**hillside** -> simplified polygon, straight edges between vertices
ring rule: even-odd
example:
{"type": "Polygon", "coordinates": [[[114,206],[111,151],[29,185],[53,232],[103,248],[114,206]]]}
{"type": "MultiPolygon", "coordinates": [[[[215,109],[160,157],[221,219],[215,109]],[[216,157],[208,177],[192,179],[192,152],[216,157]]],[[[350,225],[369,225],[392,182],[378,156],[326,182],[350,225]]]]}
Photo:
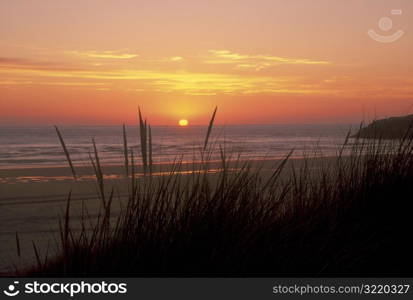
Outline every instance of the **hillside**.
{"type": "Polygon", "coordinates": [[[413,138],[413,114],[405,116],[399,117],[391,117],[389,118],[376,120],[367,126],[359,130],[355,137],[366,138],[374,138],[393,139],[402,138],[407,134],[408,138],[413,138]]]}

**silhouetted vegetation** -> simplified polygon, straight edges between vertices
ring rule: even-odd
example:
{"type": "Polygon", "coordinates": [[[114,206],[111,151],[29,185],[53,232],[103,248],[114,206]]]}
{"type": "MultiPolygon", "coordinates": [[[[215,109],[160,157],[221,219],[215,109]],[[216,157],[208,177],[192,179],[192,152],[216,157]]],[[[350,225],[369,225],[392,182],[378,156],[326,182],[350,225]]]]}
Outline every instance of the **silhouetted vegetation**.
{"type": "MultiPolygon", "coordinates": [[[[151,175],[150,128],[140,114],[141,154],[146,176],[135,178],[135,155],[127,147],[128,143],[124,134],[126,174],[130,174],[129,194],[126,204],[118,216],[111,216],[114,194],[113,190],[106,190],[102,178],[98,152],[95,148],[91,161],[95,169],[102,209],[96,222],[91,222],[86,211],[82,215],[80,232],[71,229],[70,210],[70,194],[68,198],[65,219],[61,221],[61,254],[53,259],[43,260],[39,257],[37,266],[23,274],[34,276],[303,276],[405,276],[412,274],[413,264],[411,239],[413,202],[413,147],[411,139],[401,139],[390,144],[379,140],[364,142],[358,139],[352,140],[351,153],[345,156],[341,150],[337,157],[314,167],[310,158],[296,168],[288,156],[268,173],[246,161],[230,161],[224,149],[208,142],[213,125],[215,111],[205,139],[203,161],[192,174],[182,175],[179,171],[183,165],[177,161],[168,175],[155,178],[151,175]],[[219,174],[208,174],[209,151],[220,151],[222,160],[219,174]]],[[[347,146],[350,140],[348,135],[343,146],[347,146]]]]}
{"type": "Polygon", "coordinates": [[[383,119],[373,121],[372,123],[365,127],[360,129],[356,136],[360,138],[366,138],[370,139],[374,138],[391,139],[402,139],[406,138],[413,139],[413,115],[408,115],[401,117],[394,117],[383,119]]]}

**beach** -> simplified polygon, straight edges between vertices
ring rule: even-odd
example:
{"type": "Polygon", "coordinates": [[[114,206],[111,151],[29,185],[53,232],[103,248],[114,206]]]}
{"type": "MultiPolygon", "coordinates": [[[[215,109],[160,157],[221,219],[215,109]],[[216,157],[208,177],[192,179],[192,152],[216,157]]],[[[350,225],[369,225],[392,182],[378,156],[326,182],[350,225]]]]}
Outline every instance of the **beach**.
{"type": "MultiPolygon", "coordinates": [[[[60,233],[59,222],[65,214],[68,196],[71,193],[70,211],[71,229],[76,231],[79,226],[82,212],[86,207],[93,221],[96,217],[103,203],[100,199],[96,176],[89,157],[90,153],[94,156],[91,142],[92,136],[96,142],[101,165],[106,196],[110,194],[113,187],[114,199],[111,212],[113,220],[119,214],[122,204],[126,202],[131,183],[131,157],[127,171],[124,164],[122,133],[119,126],[76,127],[63,127],[61,131],[75,167],[76,176],[75,180],[54,130],[50,127],[20,128],[0,128],[0,141],[4,145],[0,150],[0,253],[0,273],[13,273],[13,264],[23,269],[36,264],[36,250],[41,258],[53,257],[60,242],[60,233]]],[[[234,174],[247,163],[254,170],[260,170],[260,177],[269,177],[286,156],[290,156],[282,176],[288,179],[292,169],[298,170],[304,165],[303,157],[309,157],[306,161],[312,169],[317,169],[322,165],[334,160],[342,144],[349,125],[253,125],[216,127],[210,141],[212,148],[203,159],[200,146],[205,132],[205,127],[184,128],[155,126],[153,130],[153,156],[152,177],[155,181],[174,172],[182,182],[196,172],[207,172],[209,180],[214,181],[222,171],[221,149],[225,150],[226,168],[234,174]],[[199,163],[206,158],[207,164],[199,163]]],[[[138,141],[135,134],[135,126],[126,127],[128,148],[135,153],[135,176],[140,182],[144,176],[138,141]]]]}
{"type": "MultiPolygon", "coordinates": [[[[48,167],[5,169],[0,169],[0,250],[2,254],[0,262],[0,272],[5,273],[14,271],[11,263],[18,265],[29,266],[37,263],[32,243],[34,242],[41,257],[51,256],[55,253],[59,240],[59,219],[64,217],[68,196],[71,192],[71,213],[72,227],[79,227],[82,205],[87,208],[91,217],[95,216],[101,206],[94,173],[92,167],[76,167],[78,177],[75,182],[68,166],[55,167],[48,167]],[[16,233],[18,234],[21,252],[21,258],[18,257],[16,241],[16,233]]],[[[128,186],[131,178],[125,176],[125,168],[121,165],[108,165],[102,167],[104,175],[106,193],[109,194],[112,186],[116,194],[111,215],[115,218],[128,193],[128,186]]],[[[269,158],[265,160],[249,160],[248,164],[254,169],[260,169],[263,177],[269,176],[283,160],[269,158]]],[[[181,174],[184,181],[186,176],[199,171],[201,165],[196,163],[183,163],[179,170],[175,170],[174,174],[181,174]]],[[[172,164],[155,164],[153,168],[153,178],[170,175],[172,164]]],[[[288,160],[283,176],[287,179],[292,167],[298,171],[303,165],[304,160],[296,158],[288,160]]],[[[207,168],[210,179],[213,180],[222,170],[222,162],[209,162],[207,168]]],[[[315,158],[307,160],[311,168],[316,169],[322,165],[326,165],[336,158],[331,157],[327,158],[315,158]]],[[[228,167],[234,172],[248,161],[233,161],[228,163],[228,167]]],[[[136,175],[139,181],[143,179],[142,166],[137,166],[136,175]]]]}

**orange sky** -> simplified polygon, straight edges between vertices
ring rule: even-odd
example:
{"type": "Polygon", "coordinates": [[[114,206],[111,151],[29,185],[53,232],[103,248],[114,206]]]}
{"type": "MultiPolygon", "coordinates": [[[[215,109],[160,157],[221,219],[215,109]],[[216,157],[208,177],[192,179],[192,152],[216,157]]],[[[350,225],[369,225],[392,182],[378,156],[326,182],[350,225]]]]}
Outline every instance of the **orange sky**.
{"type": "Polygon", "coordinates": [[[340,1],[322,0],[189,1],[99,1],[21,0],[23,1],[0,1],[0,124],[114,124],[136,122],[136,110],[140,105],[152,124],[175,124],[181,118],[187,118],[191,124],[205,124],[216,104],[219,108],[219,122],[228,124],[237,123],[293,123],[358,122],[364,119],[411,113],[413,103],[413,16],[413,0],[357,0],[340,1]],[[369,29],[375,29],[379,34],[390,35],[399,30],[404,30],[404,36],[393,43],[385,44],[374,41],[366,34],[369,29]],[[386,33],[378,28],[378,20],[386,15],[393,20],[393,28],[386,33]],[[402,9],[402,15],[390,15],[390,9],[402,9]]]}

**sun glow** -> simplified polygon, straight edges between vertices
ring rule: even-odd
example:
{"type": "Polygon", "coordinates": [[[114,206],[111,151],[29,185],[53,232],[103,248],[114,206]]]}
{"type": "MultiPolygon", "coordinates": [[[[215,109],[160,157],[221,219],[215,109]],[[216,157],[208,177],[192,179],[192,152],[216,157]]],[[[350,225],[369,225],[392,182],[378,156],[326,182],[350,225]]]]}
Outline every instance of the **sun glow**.
{"type": "Polygon", "coordinates": [[[179,124],[181,127],[185,127],[188,126],[189,123],[188,120],[184,119],[180,119],[182,120],[179,120],[179,124]]]}

